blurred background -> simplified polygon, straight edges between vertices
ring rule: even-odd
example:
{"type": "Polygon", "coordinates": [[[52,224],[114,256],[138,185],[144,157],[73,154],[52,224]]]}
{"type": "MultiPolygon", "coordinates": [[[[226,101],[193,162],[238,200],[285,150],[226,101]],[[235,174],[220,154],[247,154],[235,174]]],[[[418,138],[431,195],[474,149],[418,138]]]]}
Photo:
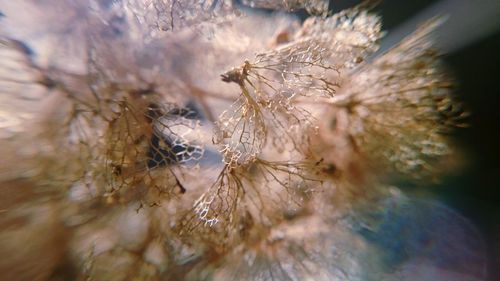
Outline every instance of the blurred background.
{"type": "MultiPolygon", "coordinates": [[[[434,186],[429,186],[429,190],[443,202],[472,221],[479,229],[485,240],[489,258],[489,268],[491,280],[500,280],[500,129],[500,88],[500,1],[492,0],[471,1],[467,0],[427,0],[415,1],[383,0],[377,9],[382,18],[383,27],[388,33],[382,43],[382,50],[386,49],[414,30],[418,24],[434,16],[443,15],[447,17],[447,21],[437,30],[437,43],[443,53],[446,66],[456,80],[456,95],[463,101],[470,112],[469,127],[455,132],[453,137],[463,150],[466,163],[462,169],[434,186]]],[[[332,0],[330,6],[335,12],[354,5],[362,1],[344,0],[332,0]]]]}

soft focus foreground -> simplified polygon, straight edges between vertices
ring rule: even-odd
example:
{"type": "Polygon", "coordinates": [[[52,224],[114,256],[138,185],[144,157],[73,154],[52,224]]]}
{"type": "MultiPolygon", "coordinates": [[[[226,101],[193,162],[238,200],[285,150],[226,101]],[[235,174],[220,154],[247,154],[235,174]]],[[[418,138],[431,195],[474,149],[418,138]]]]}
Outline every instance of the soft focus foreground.
{"type": "Polygon", "coordinates": [[[403,193],[393,182],[411,182],[422,187],[459,166],[446,133],[465,124],[466,114],[452,96],[452,80],[447,76],[432,45],[431,34],[441,19],[430,20],[386,53],[373,58],[382,35],[380,18],[370,11],[374,4],[370,1],[333,15],[328,12],[328,1],[187,1],[126,0],[62,1],[0,1],[0,29],[0,155],[0,280],[487,280],[484,246],[478,233],[466,219],[436,201],[403,193]],[[294,17],[290,12],[305,10],[310,15],[304,22],[294,17]],[[275,9],[283,13],[257,13],[255,8],[275,9]]]}

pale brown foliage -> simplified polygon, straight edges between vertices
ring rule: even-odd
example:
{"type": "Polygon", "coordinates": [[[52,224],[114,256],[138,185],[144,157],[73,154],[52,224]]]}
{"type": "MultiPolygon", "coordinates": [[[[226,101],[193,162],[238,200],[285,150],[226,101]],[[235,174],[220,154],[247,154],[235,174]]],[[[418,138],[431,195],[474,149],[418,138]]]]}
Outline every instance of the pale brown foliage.
{"type": "Polygon", "coordinates": [[[350,74],[349,84],[344,87],[333,104],[331,124],[325,124],[325,139],[329,131],[341,140],[332,138],[331,143],[347,143],[343,148],[345,154],[358,155],[370,162],[375,162],[384,169],[390,169],[417,178],[431,175],[437,172],[440,160],[452,152],[445,134],[455,126],[463,126],[466,114],[454,100],[450,93],[452,89],[452,82],[442,70],[438,60],[438,55],[430,43],[429,34],[439,22],[437,20],[428,23],[404,40],[397,46],[365,66],[350,74]]]}
{"type": "Polygon", "coordinates": [[[267,17],[241,11],[230,1],[72,1],[61,4],[53,0],[0,4],[9,12],[21,7],[37,12],[37,20],[9,16],[0,35],[0,92],[1,188],[0,255],[12,257],[0,263],[1,278],[12,280],[63,278],[85,280],[379,280],[393,272],[384,263],[380,247],[357,231],[366,225],[374,229],[385,222],[370,219],[363,211],[371,208],[375,214],[385,213],[384,197],[403,202],[405,196],[396,196],[395,188],[387,186],[385,174],[395,172],[417,179],[436,174],[441,157],[452,152],[442,132],[460,124],[461,113],[450,95],[451,83],[439,66],[437,53],[431,49],[429,35],[437,23],[431,21],[390,51],[372,61],[367,58],[376,51],[382,34],[380,18],[370,12],[372,0],[334,15],[328,14],[328,1],[242,1],[251,6],[289,11],[305,9],[312,15],[304,22],[279,14],[267,17]],[[68,12],[59,18],[52,13],[42,16],[46,4],[68,12]],[[32,29],[46,34],[50,39],[33,39],[32,29]],[[31,248],[17,251],[23,243],[31,248]],[[258,23],[264,30],[254,31],[258,23]]]}

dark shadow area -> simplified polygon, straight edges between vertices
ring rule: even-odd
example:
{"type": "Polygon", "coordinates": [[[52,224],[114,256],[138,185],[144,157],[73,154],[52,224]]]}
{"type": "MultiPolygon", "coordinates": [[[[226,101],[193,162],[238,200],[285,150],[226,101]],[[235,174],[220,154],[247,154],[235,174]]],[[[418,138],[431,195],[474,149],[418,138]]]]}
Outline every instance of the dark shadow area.
{"type": "Polygon", "coordinates": [[[445,57],[446,62],[457,81],[457,94],[466,104],[471,112],[470,128],[456,132],[456,140],[465,148],[468,158],[468,166],[456,177],[451,179],[439,188],[439,194],[442,199],[470,219],[479,227],[485,238],[490,257],[490,269],[492,280],[500,276],[500,244],[498,240],[500,236],[500,206],[499,199],[500,177],[500,104],[498,81],[500,72],[498,62],[500,62],[500,31],[496,34],[445,57]]]}

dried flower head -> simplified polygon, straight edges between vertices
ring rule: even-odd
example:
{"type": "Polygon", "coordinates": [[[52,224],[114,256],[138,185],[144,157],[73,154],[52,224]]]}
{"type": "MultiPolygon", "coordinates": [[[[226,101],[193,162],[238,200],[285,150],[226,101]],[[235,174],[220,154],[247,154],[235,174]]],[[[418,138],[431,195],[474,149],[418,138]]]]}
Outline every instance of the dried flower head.
{"type": "Polygon", "coordinates": [[[481,243],[459,247],[465,241],[477,239],[473,230],[428,252],[414,250],[421,246],[420,233],[429,241],[444,241],[412,227],[408,236],[390,230],[405,219],[427,228],[426,218],[441,224],[440,232],[472,229],[459,216],[440,206],[420,204],[386,183],[386,175],[397,172],[421,179],[437,174],[439,162],[452,151],[444,132],[461,123],[464,114],[451,96],[451,80],[443,73],[429,36],[438,21],[429,22],[392,50],[372,59],[382,36],[380,18],[371,12],[372,0],[333,15],[328,10],[328,1],[242,1],[245,8],[233,1],[95,0],[62,2],[54,0],[36,1],[0,1],[0,9],[7,17],[0,19],[0,153],[3,159],[0,165],[0,256],[0,279],[19,280],[377,280],[396,278],[406,279],[415,259],[422,259],[438,269],[457,271],[465,259],[475,262],[460,273],[484,278],[481,243]],[[306,10],[311,16],[303,22],[287,14],[263,15],[250,12],[247,6],[286,11],[306,10]],[[391,259],[396,248],[385,239],[390,235],[392,241],[411,247],[400,262],[391,259]],[[16,16],[21,10],[34,11],[33,19],[16,16]],[[458,247],[456,260],[446,255],[452,247],[458,247]],[[400,217],[390,212],[392,205],[401,206],[400,217]],[[432,255],[447,257],[442,265],[432,255]],[[443,224],[447,219],[459,221],[455,224],[443,224]]]}
{"type": "Polygon", "coordinates": [[[332,105],[330,124],[325,124],[325,138],[329,137],[330,132],[336,136],[329,141],[332,145],[347,143],[340,148],[351,157],[355,155],[374,163],[386,171],[391,170],[417,178],[436,174],[440,161],[452,152],[445,134],[455,126],[463,126],[466,114],[451,95],[452,83],[450,79],[443,71],[438,59],[438,54],[433,48],[428,34],[439,24],[439,19],[427,23],[391,50],[377,58],[373,62],[358,69],[350,75],[349,81],[338,95],[332,105]]]}

